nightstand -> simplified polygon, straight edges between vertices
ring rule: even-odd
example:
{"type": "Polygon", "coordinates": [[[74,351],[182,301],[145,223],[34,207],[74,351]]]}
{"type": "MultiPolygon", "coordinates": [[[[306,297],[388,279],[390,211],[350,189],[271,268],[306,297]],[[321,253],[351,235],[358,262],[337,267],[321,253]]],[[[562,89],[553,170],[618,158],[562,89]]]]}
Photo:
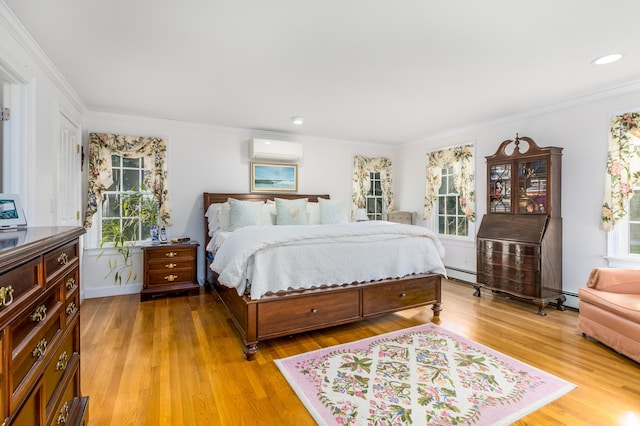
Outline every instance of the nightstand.
{"type": "Polygon", "coordinates": [[[172,293],[188,292],[190,294],[198,294],[200,289],[197,279],[197,249],[199,245],[196,241],[183,244],[169,244],[147,245],[142,247],[144,276],[143,288],[140,294],[141,301],[149,300],[154,296],[172,293]]]}

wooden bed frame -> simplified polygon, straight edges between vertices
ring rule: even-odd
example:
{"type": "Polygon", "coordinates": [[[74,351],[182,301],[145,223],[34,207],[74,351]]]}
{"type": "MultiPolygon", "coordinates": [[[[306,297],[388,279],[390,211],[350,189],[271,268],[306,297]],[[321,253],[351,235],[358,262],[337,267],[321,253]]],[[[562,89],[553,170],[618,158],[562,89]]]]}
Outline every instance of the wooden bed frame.
{"type": "MultiPolygon", "coordinates": [[[[206,285],[215,291],[228,310],[243,339],[245,357],[249,360],[253,359],[258,349],[258,341],[357,321],[374,316],[424,305],[432,305],[434,317],[438,317],[441,310],[441,274],[427,274],[411,275],[398,279],[390,279],[363,283],[337,284],[319,288],[266,295],[258,300],[252,300],[249,295],[239,296],[235,288],[226,287],[217,281],[217,274],[210,269],[211,260],[206,255],[206,285]]],[[[285,199],[308,198],[310,202],[316,202],[319,197],[329,199],[329,195],[320,195],[257,193],[241,194],[204,192],[204,212],[212,203],[224,203],[230,198],[254,201],[265,201],[276,197],[285,199]]],[[[205,248],[211,239],[208,234],[208,221],[205,216],[205,248]]]]}

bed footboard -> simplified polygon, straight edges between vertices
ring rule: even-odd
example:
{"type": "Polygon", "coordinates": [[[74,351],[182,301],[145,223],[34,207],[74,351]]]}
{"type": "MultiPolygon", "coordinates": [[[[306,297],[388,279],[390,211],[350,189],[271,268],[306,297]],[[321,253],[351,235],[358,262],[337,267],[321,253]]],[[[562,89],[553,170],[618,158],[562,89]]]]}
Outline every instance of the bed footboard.
{"type": "Polygon", "coordinates": [[[243,340],[245,357],[249,360],[253,359],[258,349],[258,342],[267,339],[304,332],[357,321],[375,316],[424,305],[432,305],[434,317],[438,317],[441,310],[441,276],[437,274],[409,275],[401,279],[387,280],[291,292],[265,296],[259,300],[252,300],[247,296],[238,296],[236,290],[219,284],[215,281],[213,288],[227,309],[243,340]]]}

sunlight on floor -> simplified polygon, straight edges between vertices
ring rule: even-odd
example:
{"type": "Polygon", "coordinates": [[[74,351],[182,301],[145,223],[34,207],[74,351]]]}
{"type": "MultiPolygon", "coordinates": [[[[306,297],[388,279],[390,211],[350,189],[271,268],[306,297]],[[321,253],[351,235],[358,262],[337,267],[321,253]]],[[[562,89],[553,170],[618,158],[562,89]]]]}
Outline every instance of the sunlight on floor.
{"type": "Polygon", "coordinates": [[[618,424],[621,426],[640,426],[640,413],[638,412],[626,412],[621,416],[620,421],[618,424]]]}

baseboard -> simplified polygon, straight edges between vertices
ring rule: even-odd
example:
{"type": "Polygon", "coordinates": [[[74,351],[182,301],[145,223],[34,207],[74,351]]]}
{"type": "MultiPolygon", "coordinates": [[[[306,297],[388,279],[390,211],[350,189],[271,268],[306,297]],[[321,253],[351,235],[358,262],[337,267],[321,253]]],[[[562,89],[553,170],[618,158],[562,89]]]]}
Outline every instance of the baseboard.
{"type": "MultiPolygon", "coordinates": [[[[473,272],[455,268],[445,266],[447,273],[447,278],[458,281],[460,281],[471,284],[476,284],[476,274],[473,272]]],[[[564,306],[570,308],[574,310],[578,310],[578,302],[579,300],[576,294],[567,292],[563,292],[567,300],[564,302],[564,306]]],[[[550,305],[554,305],[553,303],[550,305]]]]}
{"type": "Polygon", "coordinates": [[[84,290],[84,294],[86,299],[116,296],[134,294],[140,293],[143,284],[139,283],[132,284],[117,286],[112,285],[107,287],[93,288],[88,288],[84,290]]]}

